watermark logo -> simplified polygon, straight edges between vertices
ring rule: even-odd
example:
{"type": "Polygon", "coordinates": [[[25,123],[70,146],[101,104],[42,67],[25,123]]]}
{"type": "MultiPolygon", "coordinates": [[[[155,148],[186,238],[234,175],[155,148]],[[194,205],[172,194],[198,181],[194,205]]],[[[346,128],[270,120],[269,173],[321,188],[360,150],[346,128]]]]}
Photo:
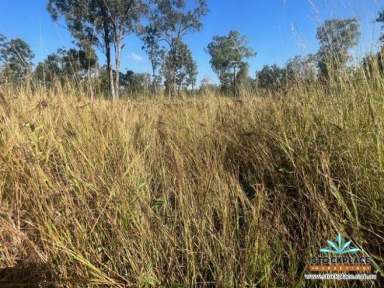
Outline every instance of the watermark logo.
{"type": "Polygon", "coordinates": [[[371,258],[364,255],[361,249],[356,246],[351,240],[347,240],[339,233],[334,240],[328,240],[326,247],[320,249],[320,255],[312,258],[310,263],[307,267],[308,273],[304,275],[307,280],[377,280],[377,275],[372,273],[373,268],[371,258]]]}
{"type": "Polygon", "coordinates": [[[352,242],[353,241],[346,241],[339,233],[336,238],[336,241],[327,240],[328,246],[319,250],[321,251],[319,252],[326,254],[328,254],[326,253],[340,255],[347,254],[355,254],[361,251],[360,250],[360,249],[355,247],[352,242]]]}

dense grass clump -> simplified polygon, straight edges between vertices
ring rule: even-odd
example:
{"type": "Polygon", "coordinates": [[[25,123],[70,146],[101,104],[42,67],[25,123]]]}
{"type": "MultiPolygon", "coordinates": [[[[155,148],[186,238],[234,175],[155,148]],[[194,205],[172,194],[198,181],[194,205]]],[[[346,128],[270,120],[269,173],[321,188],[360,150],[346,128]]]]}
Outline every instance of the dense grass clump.
{"type": "MultiPolygon", "coordinates": [[[[311,286],[334,287],[336,282],[305,282],[303,275],[311,257],[339,232],[348,237],[374,259],[377,271],[383,275],[384,255],[384,130],[383,123],[384,111],[383,84],[380,79],[372,83],[360,80],[343,82],[333,87],[314,85],[296,85],[271,98],[247,97],[235,101],[229,98],[206,95],[195,99],[173,100],[158,98],[130,101],[89,100],[78,91],[67,88],[50,89],[5,88],[0,99],[0,267],[9,269],[0,274],[2,283],[35,283],[67,287],[102,285],[116,287],[306,287],[311,286]]],[[[372,287],[374,283],[338,282],[339,286],[372,287]]]]}

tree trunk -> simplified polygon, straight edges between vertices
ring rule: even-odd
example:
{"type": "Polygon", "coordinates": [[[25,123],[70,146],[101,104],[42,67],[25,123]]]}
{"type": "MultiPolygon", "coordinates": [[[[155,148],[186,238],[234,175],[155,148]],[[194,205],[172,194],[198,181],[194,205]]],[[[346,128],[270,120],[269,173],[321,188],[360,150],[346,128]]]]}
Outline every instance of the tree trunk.
{"type": "Polygon", "coordinates": [[[89,92],[91,95],[91,100],[94,101],[94,91],[92,85],[91,76],[91,72],[90,68],[88,68],[87,77],[89,88],[88,87],[89,91],[89,92]]]}
{"type": "Polygon", "coordinates": [[[169,90],[168,92],[170,97],[174,97],[176,93],[176,74],[177,70],[176,65],[176,52],[177,54],[175,40],[174,38],[171,43],[170,54],[171,63],[169,69],[169,81],[167,81],[169,86],[168,89],[169,90]]]}
{"type": "Polygon", "coordinates": [[[107,65],[108,80],[110,89],[110,92],[113,100],[115,98],[114,81],[113,73],[111,63],[111,49],[109,40],[107,35],[104,40],[105,44],[105,53],[107,65]]]}
{"type": "Polygon", "coordinates": [[[115,48],[115,68],[116,72],[115,81],[115,96],[114,100],[118,100],[119,99],[120,81],[120,74],[121,56],[121,43],[120,39],[116,39],[115,48]]]}
{"type": "Polygon", "coordinates": [[[156,67],[152,64],[152,75],[151,88],[153,95],[157,95],[157,85],[156,81],[157,83],[156,67]]]}
{"type": "Polygon", "coordinates": [[[237,89],[236,85],[237,87],[236,78],[236,66],[234,66],[233,79],[233,86],[234,92],[233,90],[234,94],[234,97],[238,96],[237,95],[237,89]]]}
{"type": "Polygon", "coordinates": [[[99,2],[102,13],[103,19],[103,27],[104,33],[103,38],[104,36],[105,53],[107,64],[108,82],[109,82],[111,97],[112,95],[112,99],[115,99],[114,80],[111,62],[111,42],[110,35],[109,18],[107,13],[107,9],[104,2],[102,1],[99,2]]]}
{"type": "Polygon", "coordinates": [[[108,78],[110,89],[111,94],[113,101],[115,98],[114,79],[113,72],[111,63],[111,59],[110,46],[108,43],[108,46],[106,54],[107,62],[108,78]]]}

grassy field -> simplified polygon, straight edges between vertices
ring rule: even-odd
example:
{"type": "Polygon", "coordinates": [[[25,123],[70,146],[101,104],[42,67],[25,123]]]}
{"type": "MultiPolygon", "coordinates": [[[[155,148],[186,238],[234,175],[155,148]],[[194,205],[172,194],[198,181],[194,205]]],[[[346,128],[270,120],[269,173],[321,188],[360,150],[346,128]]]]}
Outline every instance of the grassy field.
{"type": "MultiPolygon", "coordinates": [[[[8,267],[8,273],[0,272],[0,283],[14,281],[9,287],[30,283],[56,287],[90,287],[95,285],[118,287],[335,287],[335,282],[304,282],[305,267],[324,245],[339,232],[348,237],[372,257],[379,275],[383,276],[384,254],[384,125],[384,81],[356,79],[325,88],[318,84],[308,85],[299,84],[271,97],[247,96],[235,101],[230,98],[211,95],[175,100],[159,98],[117,101],[91,100],[74,88],[34,89],[27,87],[16,89],[4,87],[0,99],[0,268],[8,267]]],[[[379,277],[378,282],[354,283],[339,282],[338,286],[370,287],[379,286],[383,279],[379,277]]]]}

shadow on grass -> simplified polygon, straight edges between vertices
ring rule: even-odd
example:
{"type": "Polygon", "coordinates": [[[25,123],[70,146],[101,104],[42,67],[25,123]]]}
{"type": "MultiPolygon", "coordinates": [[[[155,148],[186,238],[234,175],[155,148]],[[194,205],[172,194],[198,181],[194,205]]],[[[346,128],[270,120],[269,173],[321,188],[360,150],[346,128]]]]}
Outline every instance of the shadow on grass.
{"type": "Polygon", "coordinates": [[[57,287],[58,283],[54,284],[58,279],[52,269],[48,264],[32,263],[25,264],[24,262],[13,267],[0,268],[0,287],[57,287]]]}

